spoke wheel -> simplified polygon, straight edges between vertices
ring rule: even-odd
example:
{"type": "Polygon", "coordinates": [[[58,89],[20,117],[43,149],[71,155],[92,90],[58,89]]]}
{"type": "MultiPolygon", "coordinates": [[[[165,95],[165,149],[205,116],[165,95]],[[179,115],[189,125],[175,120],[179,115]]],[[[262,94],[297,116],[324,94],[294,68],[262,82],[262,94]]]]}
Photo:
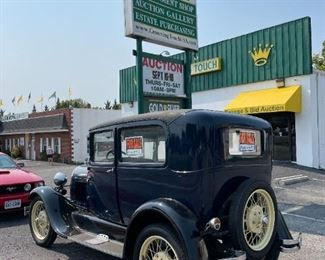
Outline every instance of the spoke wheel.
{"type": "Polygon", "coordinates": [[[243,226],[244,234],[246,242],[250,248],[257,251],[261,250],[267,246],[271,239],[274,228],[275,216],[275,212],[273,202],[271,196],[266,191],[262,189],[258,189],[251,194],[246,203],[243,216],[243,226]]]}
{"type": "Polygon", "coordinates": [[[55,240],[57,236],[57,235],[52,228],[46,210],[44,203],[39,197],[36,197],[31,203],[31,208],[29,217],[29,221],[31,233],[35,242],[39,245],[45,247],[47,247],[51,245],[55,240]]]}
{"type": "Polygon", "coordinates": [[[140,250],[139,260],[144,260],[142,259],[149,260],[178,260],[177,254],[176,253],[174,249],[167,240],[160,236],[151,236],[145,240],[140,250]]]}
{"type": "Polygon", "coordinates": [[[35,204],[34,204],[31,212],[32,228],[35,235],[39,240],[43,240],[48,236],[49,232],[50,225],[44,205],[43,201],[38,200],[35,204]]]}
{"type": "Polygon", "coordinates": [[[153,224],[146,227],[141,231],[136,240],[133,255],[133,260],[183,260],[187,259],[186,255],[186,251],[171,227],[165,224],[156,223],[158,224],[153,224]]]}
{"type": "Polygon", "coordinates": [[[277,206],[274,191],[268,183],[262,181],[252,180],[248,180],[239,185],[239,186],[233,195],[229,213],[229,229],[233,245],[235,249],[242,250],[246,252],[248,259],[260,259],[266,256],[272,247],[275,240],[277,221],[277,206]]]}

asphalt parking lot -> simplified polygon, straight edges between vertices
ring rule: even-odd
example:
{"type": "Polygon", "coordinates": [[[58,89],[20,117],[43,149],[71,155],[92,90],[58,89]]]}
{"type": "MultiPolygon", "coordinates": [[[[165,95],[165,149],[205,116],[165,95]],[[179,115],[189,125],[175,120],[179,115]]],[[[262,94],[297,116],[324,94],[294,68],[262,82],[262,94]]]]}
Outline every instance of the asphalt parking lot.
{"type": "MultiPolygon", "coordinates": [[[[294,236],[302,231],[303,237],[303,246],[301,250],[292,254],[281,254],[279,259],[299,259],[303,260],[308,259],[325,259],[325,171],[310,170],[305,168],[295,167],[291,165],[275,165],[273,171],[273,186],[276,193],[279,207],[283,213],[289,228],[294,236]],[[300,176],[305,177],[294,181],[289,181],[300,176]]],[[[114,258],[64,239],[58,238],[51,248],[47,249],[36,246],[30,234],[28,223],[28,219],[21,214],[0,215],[0,259],[25,259],[55,260],[68,259],[100,259],[113,260],[114,258]]],[[[59,171],[64,172],[70,177],[72,170],[76,166],[72,165],[56,164],[50,167],[47,163],[41,162],[26,162],[26,169],[30,169],[43,177],[48,185],[52,187],[52,179],[55,173],[59,171]]]]}

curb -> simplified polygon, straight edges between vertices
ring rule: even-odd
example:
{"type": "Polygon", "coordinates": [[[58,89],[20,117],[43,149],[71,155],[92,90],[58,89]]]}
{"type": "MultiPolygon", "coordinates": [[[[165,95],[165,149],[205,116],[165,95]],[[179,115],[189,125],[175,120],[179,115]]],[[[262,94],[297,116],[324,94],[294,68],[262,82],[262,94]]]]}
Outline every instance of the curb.
{"type": "Polygon", "coordinates": [[[309,181],[311,179],[308,176],[300,174],[301,175],[296,175],[283,177],[274,179],[274,182],[280,186],[285,186],[300,183],[309,181]]]}

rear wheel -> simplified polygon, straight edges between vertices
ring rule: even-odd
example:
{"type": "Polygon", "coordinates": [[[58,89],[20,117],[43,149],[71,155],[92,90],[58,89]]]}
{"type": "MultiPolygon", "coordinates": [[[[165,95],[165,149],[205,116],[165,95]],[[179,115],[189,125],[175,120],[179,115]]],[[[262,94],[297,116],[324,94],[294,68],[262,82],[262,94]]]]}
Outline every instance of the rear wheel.
{"type": "Polygon", "coordinates": [[[247,180],[239,186],[233,197],[231,207],[230,205],[229,228],[235,248],[246,252],[248,259],[260,259],[266,256],[270,250],[274,242],[276,232],[277,214],[277,204],[273,190],[270,185],[264,182],[251,180],[247,180]]]}
{"type": "Polygon", "coordinates": [[[168,225],[158,224],[153,224],[143,229],[136,240],[134,253],[133,260],[186,260],[185,251],[180,242],[172,230],[168,225]]]}
{"type": "Polygon", "coordinates": [[[52,228],[45,208],[43,200],[39,197],[36,197],[31,203],[30,210],[29,221],[31,233],[35,242],[39,245],[43,247],[48,247],[53,244],[57,236],[57,235],[52,228]]]}

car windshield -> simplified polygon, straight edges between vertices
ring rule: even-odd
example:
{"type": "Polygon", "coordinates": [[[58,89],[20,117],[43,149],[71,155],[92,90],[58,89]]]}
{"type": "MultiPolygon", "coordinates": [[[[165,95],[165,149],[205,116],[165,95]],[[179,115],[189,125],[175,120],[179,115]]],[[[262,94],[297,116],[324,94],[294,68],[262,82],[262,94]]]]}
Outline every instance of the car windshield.
{"type": "Polygon", "coordinates": [[[4,155],[0,155],[0,169],[7,168],[16,168],[17,166],[15,162],[8,156],[4,155]]]}

